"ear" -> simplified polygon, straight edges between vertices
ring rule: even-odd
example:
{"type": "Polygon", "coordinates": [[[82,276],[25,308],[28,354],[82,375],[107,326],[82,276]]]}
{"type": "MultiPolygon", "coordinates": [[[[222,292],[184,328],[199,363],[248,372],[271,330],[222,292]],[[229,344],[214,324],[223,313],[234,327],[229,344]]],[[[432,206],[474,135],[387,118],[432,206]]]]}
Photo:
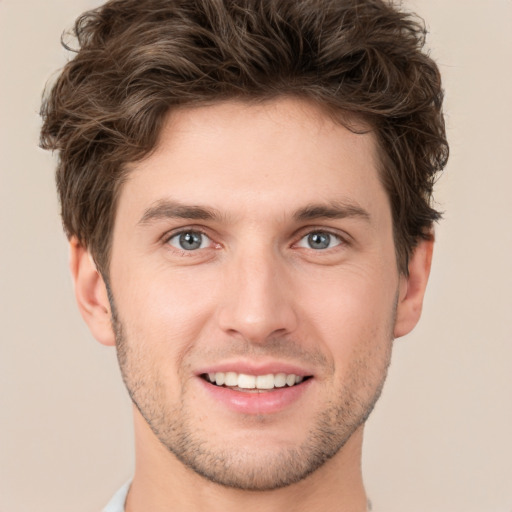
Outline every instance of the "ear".
{"type": "Polygon", "coordinates": [[[401,337],[409,333],[417,324],[421,315],[423,300],[430,272],[434,241],[433,236],[431,240],[421,240],[415,248],[409,262],[408,268],[409,272],[408,276],[402,275],[400,278],[400,285],[399,296],[394,333],[395,338],[401,337]]]}
{"type": "Polygon", "coordinates": [[[88,250],[73,237],[70,241],[70,268],[74,284],[75,291],[75,295],[80,312],[94,337],[101,343],[105,345],[111,346],[115,345],[115,336],[111,322],[111,310],[105,283],[101,275],[98,271],[88,250]]]}

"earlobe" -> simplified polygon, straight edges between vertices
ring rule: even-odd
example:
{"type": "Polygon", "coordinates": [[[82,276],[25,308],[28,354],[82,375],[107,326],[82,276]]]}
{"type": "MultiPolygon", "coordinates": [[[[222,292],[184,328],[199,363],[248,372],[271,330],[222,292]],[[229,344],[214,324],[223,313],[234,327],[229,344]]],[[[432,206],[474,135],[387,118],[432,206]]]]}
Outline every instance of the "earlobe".
{"type": "Polygon", "coordinates": [[[111,310],[105,283],[101,275],[98,271],[90,254],[86,248],[78,242],[76,238],[70,239],[70,268],[74,284],[76,300],[81,314],[95,338],[102,344],[111,346],[115,345],[115,336],[112,328],[111,319],[111,310]]]}
{"type": "Polygon", "coordinates": [[[397,338],[408,334],[417,324],[421,315],[423,300],[430,272],[432,258],[434,240],[421,240],[415,248],[409,262],[409,276],[401,275],[401,279],[394,333],[394,337],[397,338]]]}

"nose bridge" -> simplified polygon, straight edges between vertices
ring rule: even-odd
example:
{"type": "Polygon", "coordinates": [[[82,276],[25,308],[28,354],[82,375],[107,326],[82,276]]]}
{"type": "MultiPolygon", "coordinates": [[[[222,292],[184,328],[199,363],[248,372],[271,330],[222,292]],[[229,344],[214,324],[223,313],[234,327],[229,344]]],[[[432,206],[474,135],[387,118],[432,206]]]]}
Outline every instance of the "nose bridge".
{"type": "Polygon", "coordinates": [[[220,326],[224,331],[241,336],[249,341],[262,343],[271,336],[291,332],[295,329],[297,320],[291,294],[289,278],[285,263],[280,255],[273,248],[270,244],[259,243],[253,243],[234,252],[226,269],[224,298],[219,315],[220,326]]]}

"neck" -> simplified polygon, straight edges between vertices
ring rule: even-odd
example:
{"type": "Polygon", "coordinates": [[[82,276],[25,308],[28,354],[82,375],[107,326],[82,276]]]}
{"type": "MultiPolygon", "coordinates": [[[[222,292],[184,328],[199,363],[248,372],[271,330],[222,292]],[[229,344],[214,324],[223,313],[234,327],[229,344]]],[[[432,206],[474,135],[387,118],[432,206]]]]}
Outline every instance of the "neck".
{"type": "Polygon", "coordinates": [[[136,470],[126,503],[126,512],[140,512],[148,510],[155,512],[192,512],[208,510],[210,512],[254,512],[258,511],[275,512],[285,510],[292,510],[299,512],[318,510],[325,512],[365,512],[367,508],[367,501],[361,475],[361,455],[363,428],[359,428],[337,454],[308,477],[297,483],[283,488],[270,491],[247,491],[225,487],[211,482],[186,467],[158,441],[138,412],[135,413],[136,459],[136,470]]]}

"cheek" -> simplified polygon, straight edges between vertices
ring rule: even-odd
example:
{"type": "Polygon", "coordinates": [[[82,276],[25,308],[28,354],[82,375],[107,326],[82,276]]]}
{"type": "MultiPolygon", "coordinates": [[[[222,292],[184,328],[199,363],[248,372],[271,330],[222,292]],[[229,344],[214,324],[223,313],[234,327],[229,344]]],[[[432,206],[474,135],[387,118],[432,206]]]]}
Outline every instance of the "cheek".
{"type": "Polygon", "coordinates": [[[344,290],[332,290],[332,297],[324,302],[324,309],[318,308],[316,312],[315,328],[317,333],[316,338],[324,343],[323,349],[333,362],[332,385],[330,394],[333,404],[342,399],[350,402],[349,409],[358,410],[358,404],[366,408],[378,395],[386,376],[391,356],[394,319],[394,294],[375,289],[370,285],[361,285],[357,288],[353,286],[344,290]]]}
{"type": "Polygon", "coordinates": [[[145,350],[165,373],[165,367],[173,368],[174,373],[179,368],[187,353],[200,336],[205,324],[212,315],[212,296],[207,292],[201,278],[192,283],[177,272],[164,272],[155,273],[158,277],[141,274],[139,279],[132,278],[118,281],[120,285],[114,293],[120,318],[126,330],[126,337],[131,345],[135,344],[145,350]]]}
{"type": "Polygon", "coordinates": [[[374,278],[379,272],[361,271],[352,268],[351,271],[334,273],[326,279],[312,279],[309,284],[304,286],[302,291],[297,291],[296,296],[300,298],[301,316],[309,325],[307,329],[312,331],[312,338],[323,341],[324,348],[334,359],[338,370],[346,369],[354,359],[362,359],[386,357],[392,338],[396,297],[396,284],[393,279],[385,280],[374,278]]]}

